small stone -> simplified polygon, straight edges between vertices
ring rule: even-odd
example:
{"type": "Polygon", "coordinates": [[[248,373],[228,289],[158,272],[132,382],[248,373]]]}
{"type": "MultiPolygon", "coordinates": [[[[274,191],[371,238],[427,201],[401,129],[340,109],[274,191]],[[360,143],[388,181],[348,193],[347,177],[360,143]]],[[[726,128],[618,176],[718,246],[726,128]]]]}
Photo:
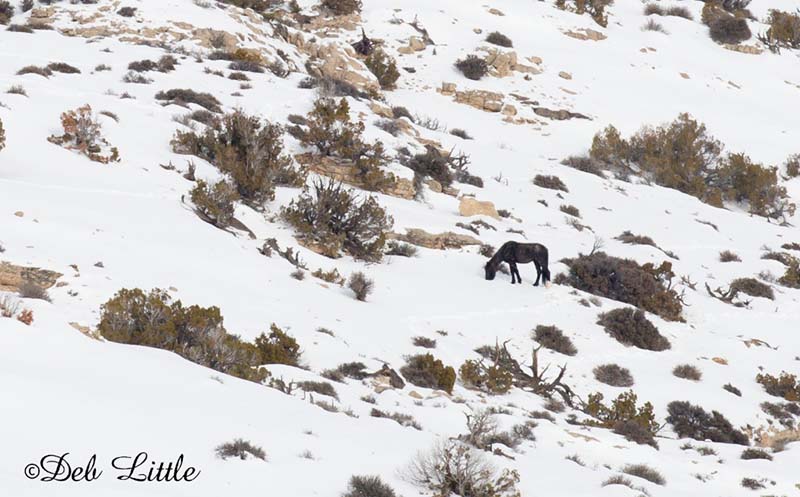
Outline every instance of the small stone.
{"type": "Polygon", "coordinates": [[[558,74],[558,76],[562,78],[567,80],[571,80],[572,79],[572,75],[569,73],[564,71],[560,71],[558,74]]]}
{"type": "Polygon", "coordinates": [[[24,217],[24,212],[22,211],[17,211],[13,214],[17,217],[24,217]]]}

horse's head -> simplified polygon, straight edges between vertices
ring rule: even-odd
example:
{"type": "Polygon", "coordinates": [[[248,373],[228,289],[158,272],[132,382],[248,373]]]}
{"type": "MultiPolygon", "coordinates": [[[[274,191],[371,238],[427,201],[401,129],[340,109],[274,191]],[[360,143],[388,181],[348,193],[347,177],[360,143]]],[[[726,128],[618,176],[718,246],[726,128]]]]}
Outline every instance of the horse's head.
{"type": "Polygon", "coordinates": [[[493,280],[495,277],[497,269],[490,261],[485,264],[485,276],[486,280],[493,280]]]}

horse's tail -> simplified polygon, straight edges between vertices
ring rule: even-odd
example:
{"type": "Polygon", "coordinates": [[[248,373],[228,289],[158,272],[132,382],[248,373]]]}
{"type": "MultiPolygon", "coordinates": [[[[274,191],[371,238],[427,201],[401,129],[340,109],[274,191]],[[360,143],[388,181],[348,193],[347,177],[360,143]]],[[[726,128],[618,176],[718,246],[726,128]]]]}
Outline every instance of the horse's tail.
{"type": "Polygon", "coordinates": [[[543,249],[541,265],[542,269],[543,283],[547,284],[551,279],[549,268],[549,258],[548,249],[542,245],[543,249]]]}

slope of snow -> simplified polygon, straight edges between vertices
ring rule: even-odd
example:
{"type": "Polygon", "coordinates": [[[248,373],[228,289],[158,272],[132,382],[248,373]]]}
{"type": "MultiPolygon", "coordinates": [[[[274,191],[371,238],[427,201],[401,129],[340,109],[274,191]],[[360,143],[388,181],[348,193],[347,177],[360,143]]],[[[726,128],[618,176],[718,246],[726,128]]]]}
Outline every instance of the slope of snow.
{"type": "MultiPolygon", "coordinates": [[[[420,134],[471,156],[470,172],[484,178],[485,188],[457,185],[521,219],[485,220],[498,229],[481,231],[480,240],[497,247],[507,240],[542,242],[549,247],[553,275],[566,269],[559,259],[589,252],[597,235],[611,255],[658,263],[667,258],[654,247],[625,245],[613,238],[626,230],[651,237],[663,248],[677,253],[673,271],[698,282],[697,291],[686,290],[685,324],[649,317],[672,343],[672,349],[657,353],[621,346],[596,324],[597,314],[624,305],[602,298],[600,307],[584,307],[570,287],[532,288],[533,267],[520,267],[526,285],[509,285],[505,274],[486,282],[477,248],[454,251],[421,250],[416,258],[387,257],[382,264],[365,265],[348,258],[333,260],[299,249],[310,270],[337,268],[344,276],[361,269],[377,283],[367,303],[357,302],[346,288],[288,277],[293,267],[279,257],[266,258],[257,251],[267,237],[298,248],[291,229],[273,218],[299,191],[282,187],[262,214],[240,205],[237,214],[258,237],[233,236],[202,222],[181,199],[193,185],[160,163],[185,169],[188,157],[172,153],[169,142],[186,108],[162,105],[152,97],[160,90],[189,87],[215,94],[227,109],[241,108],[275,122],[310,111],[314,91],[297,89],[302,73],[280,79],[269,73],[253,75],[252,89],[240,91],[238,82],[204,73],[204,68],[225,69],[227,62],[184,58],[172,74],[148,73],[152,85],[122,83],[128,62],[162,56],[165,51],[109,38],[83,39],[45,30],[30,34],[0,31],[0,89],[23,84],[29,96],[0,94],[7,146],[0,154],[0,260],[57,270],[68,285],[50,290],[52,303],[25,299],[36,318],[31,326],[0,317],[0,489],[13,496],[341,495],[351,474],[378,474],[405,497],[421,492],[403,478],[403,469],[419,450],[465,431],[465,413],[489,406],[506,407],[512,414],[497,416],[504,428],[526,420],[528,412],[542,409],[546,399],[515,390],[504,396],[486,397],[457,384],[452,397],[410,385],[376,394],[368,383],[336,384],[340,408],[358,416],[326,412],[300,393],[289,396],[270,388],[225,376],[164,351],[89,339],[68,324],[96,325],[101,304],[122,288],[163,288],[188,305],[219,306],[228,330],[250,340],[276,323],[299,341],[308,370],[270,365],[274,377],[320,380],[319,372],[344,362],[363,361],[372,372],[385,363],[399,369],[408,354],[425,352],[410,343],[418,334],[438,340],[434,356],[455,367],[476,356],[475,347],[506,341],[520,362],[529,358],[535,326],[555,324],[571,337],[580,352],[572,358],[542,349],[542,362],[568,366],[565,380],[582,397],[599,390],[609,400],[624,391],[598,383],[591,372],[595,365],[614,362],[631,369],[640,401],[650,401],[662,423],[668,402],[684,399],[721,412],[736,426],[766,427],[768,421],[758,404],[772,400],[754,380],[756,373],[800,373],[800,291],[774,285],[776,300],[754,299],[750,308],[733,308],[707,296],[702,285],[724,286],[734,278],[784,271],[781,263],[760,259],[764,248],[800,241],[800,228],[773,224],[735,208],[717,210],[675,190],[591,176],[559,165],[561,158],[585,152],[595,132],[612,123],[625,134],[689,111],[732,151],[744,151],[756,160],[775,165],[799,150],[800,132],[793,109],[800,95],[797,51],[746,55],[713,44],[699,21],[701,2],[685,2],[697,19],[659,18],[669,34],[644,31],[641,2],[616,2],[605,30],[588,18],[555,9],[551,2],[366,1],[362,16],[367,33],[383,40],[403,70],[398,89],[386,94],[387,103],[468,131],[473,141],[419,128],[420,134]],[[588,115],[592,120],[545,121],[536,126],[504,123],[499,116],[456,103],[435,91],[442,83],[526,96],[549,108],[565,108],[588,115]],[[59,131],[59,113],[86,103],[119,116],[119,122],[100,115],[104,136],[121,151],[122,162],[103,166],[45,140],[59,131]],[[485,45],[485,34],[495,29],[512,38],[519,57],[541,56],[543,74],[469,81],[456,72],[451,62],[485,45]],[[117,481],[110,459],[142,451],[165,462],[180,456],[203,473],[192,483],[138,483],[117,481]],[[24,466],[48,454],[68,452],[77,465],[96,453],[103,477],[93,482],[47,483],[25,479],[24,466]],[[265,448],[269,461],[218,460],[214,447],[239,436],[265,448]],[[416,31],[391,19],[410,21],[417,15],[438,45],[409,56],[396,53],[416,31]],[[373,406],[360,398],[373,394],[380,409],[411,414],[423,425],[420,431],[368,415],[373,406]],[[23,66],[61,60],[80,68],[83,74],[15,75],[23,66]],[[532,185],[535,174],[557,174],[570,189],[561,194],[532,185]],[[577,206],[590,230],[579,232],[566,224],[560,204],[577,206]],[[695,384],[672,376],[673,366],[694,363],[704,372],[695,384]],[[593,28],[609,36],[599,43],[568,38],[563,30],[593,28]],[[717,254],[726,248],[738,253],[743,262],[720,264],[717,254]],[[720,388],[728,382],[742,389],[741,399],[720,388]],[[772,347],[747,347],[750,338],[765,341],[772,347]],[[103,62],[113,70],[93,72],[103,62]]],[[[739,483],[744,476],[775,481],[766,491],[775,495],[797,495],[798,443],[768,460],[740,460],[741,446],[712,444],[716,457],[688,451],[667,426],[659,435],[660,450],[634,444],[609,431],[567,424],[568,411],[535,427],[537,442],[526,442],[508,458],[486,454],[497,467],[519,470],[521,494],[559,496],[638,495],[634,490],[600,484],[628,463],[646,463],[660,470],[668,482],[664,487],[637,480],[652,495],[751,495],[739,483]],[[586,466],[564,459],[577,453],[586,466]]],[[[284,42],[257,34],[215,5],[204,9],[189,1],[140,0],[135,20],[158,26],[173,21],[241,33],[247,46],[296,52],[284,42]]],[[[459,231],[458,199],[429,191],[422,202],[377,195],[395,219],[395,230],[459,231]]],[[[353,115],[364,115],[368,138],[383,140],[388,150],[413,143],[380,131],[365,101],[351,101],[353,115]]],[[[792,11],[800,0],[755,1],[752,12],[762,19],[770,6],[792,11]]],[[[116,2],[101,1],[98,5],[56,5],[60,9],[87,13],[116,2]]],[[[195,158],[201,179],[220,176],[211,165],[195,158]]],[[[795,202],[800,200],[800,179],[785,183],[795,202]]],[[[287,136],[291,153],[301,152],[299,144],[287,136]]],[[[314,1],[299,2],[311,14],[314,1]]],[[[518,105],[521,117],[537,117],[518,105]]],[[[409,176],[398,163],[391,170],[409,176]]],[[[754,34],[766,28],[752,22],[754,34]]],[[[69,26],[66,14],[56,25],[69,26]]]]}

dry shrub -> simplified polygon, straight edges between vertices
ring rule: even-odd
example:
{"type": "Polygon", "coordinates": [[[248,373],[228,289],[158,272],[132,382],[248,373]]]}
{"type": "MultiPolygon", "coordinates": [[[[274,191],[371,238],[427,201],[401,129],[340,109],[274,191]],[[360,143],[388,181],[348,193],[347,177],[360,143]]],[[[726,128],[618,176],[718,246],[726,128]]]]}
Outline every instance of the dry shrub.
{"type": "Polygon", "coordinates": [[[569,10],[581,15],[586,14],[590,15],[595,22],[601,26],[606,27],[608,23],[608,19],[605,10],[608,6],[612,4],[614,0],[555,0],[555,6],[563,10],[569,10]]]}
{"type": "Polygon", "coordinates": [[[355,475],[350,478],[347,491],[342,497],[396,497],[396,494],[392,488],[381,480],[380,476],[357,476],[355,475]]]}
{"type": "Polygon", "coordinates": [[[666,484],[665,478],[656,470],[644,464],[629,464],[622,468],[621,471],[626,474],[636,477],[644,479],[658,485],[663,486],[666,484]]]}
{"type": "Polygon", "coordinates": [[[343,251],[357,259],[372,261],[379,261],[382,257],[387,231],[391,229],[393,220],[372,196],[359,201],[353,190],[343,188],[341,184],[329,179],[328,182],[316,181],[313,185],[313,194],[307,189],[287,206],[282,209],[282,217],[297,230],[300,238],[317,247],[322,254],[334,258],[339,257],[343,251]]]}
{"type": "Polygon", "coordinates": [[[593,373],[596,380],[607,385],[618,387],[628,387],[633,386],[634,380],[629,370],[616,364],[605,364],[596,367],[593,369],[593,373]]]}
{"type": "Polygon", "coordinates": [[[43,300],[48,302],[52,301],[46,289],[33,281],[25,280],[18,286],[18,293],[20,297],[34,299],[43,300]]]}
{"type": "Polygon", "coordinates": [[[741,258],[735,253],[729,250],[724,250],[719,253],[719,260],[724,263],[731,262],[741,262],[741,258]]]}
{"type": "Polygon", "coordinates": [[[675,366],[672,372],[674,376],[683,379],[694,381],[700,381],[702,378],[702,372],[696,367],[692,365],[686,364],[675,366]]]}
{"type": "Polygon", "coordinates": [[[229,442],[219,445],[215,450],[218,457],[224,460],[230,457],[235,457],[245,461],[249,457],[256,458],[262,460],[266,460],[266,455],[262,448],[254,445],[247,441],[239,438],[231,442],[229,442]]]}
{"type": "Polygon", "coordinates": [[[734,291],[739,292],[755,297],[760,297],[774,300],[774,291],[770,286],[754,278],[739,278],[732,281],[729,288],[734,291]]]}
{"type": "Polygon", "coordinates": [[[752,448],[748,448],[743,451],[740,458],[744,460],[751,460],[756,459],[771,460],[773,459],[771,455],[765,451],[761,449],[752,448]]]}
{"type": "Polygon", "coordinates": [[[643,311],[629,308],[620,308],[604,313],[599,316],[598,322],[606,331],[620,343],[651,351],[662,351],[671,348],[670,343],[646,317],[643,311]]]}
{"type": "Polygon", "coordinates": [[[362,301],[366,301],[367,296],[373,291],[374,286],[374,282],[366,277],[363,272],[358,271],[351,274],[351,275],[348,281],[348,286],[354,293],[357,300],[362,301]]]}
{"type": "Polygon", "coordinates": [[[270,327],[270,331],[269,335],[262,333],[255,339],[254,344],[257,354],[257,360],[259,365],[266,364],[283,364],[293,366],[299,366],[302,353],[299,345],[296,340],[273,323],[270,327]]]}
{"type": "Polygon", "coordinates": [[[53,135],[47,138],[50,142],[71,150],[75,150],[87,156],[90,160],[105,164],[120,160],[119,153],[116,147],[112,147],[101,135],[101,125],[93,113],[90,105],[87,104],[74,110],[67,111],[61,114],[61,123],[64,133],[60,136],[53,135]]]}
{"type": "Polygon", "coordinates": [[[550,326],[538,325],[535,329],[533,335],[533,339],[540,343],[544,347],[568,356],[572,356],[576,355],[578,351],[569,337],[563,334],[562,330],[554,326],[550,326]]]}
{"type": "Polygon", "coordinates": [[[566,275],[562,273],[555,278],[555,283],[569,285],[579,290],[633,305],[658,315],[667,320],[681,321],[682,304],[680,295],[670,286],[674,275],[669,262],[664,262],[657,268],[651,263],[640,265],[632,260],[613,257],[601,252],[596,252],[588,255],[580,255],[575,258],[562,260],[570,269],[566,275]]]}
{"type": "Polygon", "coordinates": [[[534,185],[538,186],[542,188],[567,192],[569,191],[567,187],[559,177],[552,175],[536,175],[533,180],[534,185]]]}
{"type": "Polygon", "coordinates": [[[221,105],[218,99],[209,93],[199,92],[189,89],[170,89],[172,90],[158,92],[154,97],[158,100],[164,100],[179,105],[186,105],[192,103],[200,106],[211,112],[217,113],[221,113],[221,105]]]}
{"type": "Polygon", "coordinates": [[[418,454],[406,470],[406,476],[415,485],[442,496],[454,494],[464,497],[514,497],[520,495],[516,487],[520,477],[516,471],[505,470],[500,473],[475,449],[455,440],[437,443],[429,452],[418,454]]]}

